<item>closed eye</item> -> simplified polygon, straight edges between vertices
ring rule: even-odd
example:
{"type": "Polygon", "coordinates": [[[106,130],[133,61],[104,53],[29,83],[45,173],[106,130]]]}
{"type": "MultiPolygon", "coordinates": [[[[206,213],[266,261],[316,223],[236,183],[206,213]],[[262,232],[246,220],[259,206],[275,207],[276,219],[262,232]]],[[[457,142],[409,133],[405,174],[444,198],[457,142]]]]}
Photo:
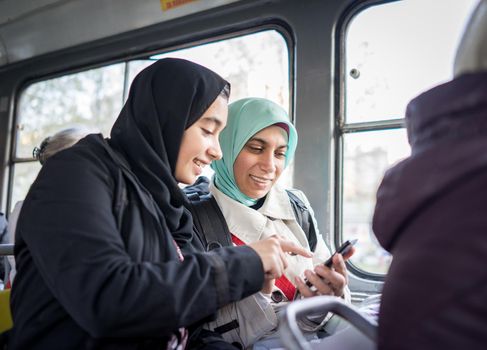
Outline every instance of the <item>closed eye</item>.
{"type": "Polygon", "coordinates": [[[214,132],[210,130],[203,128],[201,128],[201,129],[205,135],[213,135],[214,132]]]}
{"type": "Polygon", "coordinates": [[[259,153],[263,151],[263,148],[262,147],[258,147],[249,145],[247,147],[251,152],[255,153],[259,153]]]}

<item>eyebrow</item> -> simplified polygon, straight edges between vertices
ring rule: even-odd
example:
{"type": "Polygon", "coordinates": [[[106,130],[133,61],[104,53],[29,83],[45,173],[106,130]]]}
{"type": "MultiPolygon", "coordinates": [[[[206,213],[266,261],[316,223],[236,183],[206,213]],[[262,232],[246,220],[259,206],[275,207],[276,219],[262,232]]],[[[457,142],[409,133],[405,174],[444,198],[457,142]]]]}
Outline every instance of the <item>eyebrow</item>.
{"type": "Polygon", "coordinates": [[[216,117],[204,117],[203,119],[202,117],[202,122],[207,122],[216,124],[219,128],[223,124],[221,120],[220,120],[216,117]]]}
{"type": "MultiPolygon", "coordinates": [[[[257,137],[253,137],[247,142],[255,141],[259,142],[265,145],[268,144],[265,140],[257,137]]],[[[284,145],[282,145],[277,147],[278,149],[282,148],[286,148],[289,146],[286,144],[284,145]]]]}

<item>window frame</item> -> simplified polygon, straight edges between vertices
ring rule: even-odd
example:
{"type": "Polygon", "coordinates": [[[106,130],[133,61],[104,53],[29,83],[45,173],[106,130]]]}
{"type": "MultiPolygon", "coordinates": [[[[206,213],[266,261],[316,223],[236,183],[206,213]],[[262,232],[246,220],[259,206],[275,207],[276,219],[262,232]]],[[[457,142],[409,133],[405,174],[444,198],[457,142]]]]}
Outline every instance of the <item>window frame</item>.
{"type": "MultiPolygon", "coordinates": [[[[338,21],[335,39],[335,72],[338,79],[335,79],[334,88],[337,92],[333,103],[335,107],[334,130],[334,155],[335,159],[334,180],[334,242],[336,247],[340,246],[344,241],[343,230],[343,206],[344,202],[343,197],[344,171],[344,141],[345,135],[349,134],[374,131],[396,130],[405,128],[405,122],[404,118],[397,118],[385,120],[379,120],[363,122],[356,122],[346,123],[345,115],[346,101],[346,39],[349,27],[354,17],[369,8],[384,4],[396,2],[402,0],[372,0],[358,4],[353,4],[345,10],[343,14],[338,21]]],[[[386,275],[366,271],[353,264],[350,260],[345,263],[350,273],[359,278],[374,281],[383,282],[386,275]]]]}
{"type": "MultiPolygon", "coordinates": [[[[15,203],[12,203],[15,169],[16,164],[37,162],[34,157],[17,157],[18,130],[19,120],[19,103],[22,95],[29,86],[40,82],[86,71],[92,69],[100,68],[120,63],[124,63],[122,98],[124,104],[130,85],[128,81],[129,73],[129,62],[137,60],[150,60],[152,56],[218,42],[258,33],[273,30],[282,36],[287,49],[288,57],[288,82],[289,96],[288,106],[290,121],[295,125],[295,101],[296,97],[295,86],[296,62],[295,64],[296,46],[295,36],[290,25],[280,19],[270,19],[265,23],[249,23],[244,27],[235,29],[231,31],[225,31],[220,28],[216,28],[215,32],[208,34],[204,37],[193,36],[179,43],[175,43],[131,54],[126,54],[118,58],[93,62],[73,68],[56,71],[25,81],[15,90],[12,127],[10,133],[10,149],[7,160],[6,203],[6,212],[10,213],[15,203]]],[[[290,175],[294,177],[294,172],[290,175]]]]}

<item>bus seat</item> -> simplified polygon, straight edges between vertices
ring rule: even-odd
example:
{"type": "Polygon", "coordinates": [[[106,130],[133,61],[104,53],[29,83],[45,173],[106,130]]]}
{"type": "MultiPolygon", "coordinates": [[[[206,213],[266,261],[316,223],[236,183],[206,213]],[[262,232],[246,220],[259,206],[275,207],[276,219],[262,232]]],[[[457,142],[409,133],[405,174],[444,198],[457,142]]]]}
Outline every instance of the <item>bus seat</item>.
{"type": "MultiPolygon", "coordinates": [[[[0,334],[12,328],[13,324],[10,307],[10,289],[6,289],[4,290],[0,290],[0,334]]],[[[0,257],[6,256],[14,254],[14,244],[0,244],[0,257]]]]}
{"type": "MultiPolygon", "coordinates": [[[[312,350],[323,349],[346,350],[375,350],[377,347],[377,323],[372,316],[345,302],[341,298],[328,296],[318,296],[311,298],[305,299],[293,302],[289,304],[281,315],[279,330],[282,343],[286,349],[293,350],[312,350]],[[309,342],[305,339],[296,322],[296,318],[315,312],[323,313],[330,312],[341,317],[352,325],[339,330],[335,333],[316,342],[309,342]]],[[[377,310],[380,300],[377,300],[377,310]]]]}
{"type": "Polygon", "coordinates": [[[6,289],[8,290],[0,290],[0,334],[12,328],[13,324],[10,307],[10,289],[6,289]]]}

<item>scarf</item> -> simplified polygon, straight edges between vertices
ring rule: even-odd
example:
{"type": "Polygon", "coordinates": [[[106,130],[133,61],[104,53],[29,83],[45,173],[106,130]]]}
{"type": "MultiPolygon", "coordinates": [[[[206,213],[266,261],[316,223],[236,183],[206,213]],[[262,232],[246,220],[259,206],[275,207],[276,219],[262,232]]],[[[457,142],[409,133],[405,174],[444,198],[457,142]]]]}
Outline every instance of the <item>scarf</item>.
{"type": "MultiPolygon", "coordinates": [[[[123,156],[139,182],[150,194],[159,210],[159,221],[163,232],[168,232],[174,237],[191,239],[193,224],[191,214],[186,208],[187,200],[179,187],[174,175],[178,155],[184,131],[197,121],[219,95],[227,82],[215,73],[206,68],[194,63],[180,59],[167,58],[156,62],[139,73],[132,83],[128,98],[111,131],[110,145],[123,156]]],[[[144,246],[150,245],[150,238],[144,235],[144,246]]]]}
{"type": "Polygon", "coordinates": [[[294,155],[297,144],[297,133],[285,110],[274,102],[261,98],[247,98],[236,101],[229,105],[229,111],[227,125],[225,129],[221,132],[219,140],[223,155],[222,159],[212,162],[211,167],[215,171],[214,182],[218,189],[231,198],[247,206],[251,206],[256,204],[258,199],[254,199],[247,196],[240,191],[236,183],[233,171],[234,162],[247,141],[260,131],[267,127],[274,125],[278,125],[287,131],[288,137],[285,166],[289,163],[294,155]]]}

